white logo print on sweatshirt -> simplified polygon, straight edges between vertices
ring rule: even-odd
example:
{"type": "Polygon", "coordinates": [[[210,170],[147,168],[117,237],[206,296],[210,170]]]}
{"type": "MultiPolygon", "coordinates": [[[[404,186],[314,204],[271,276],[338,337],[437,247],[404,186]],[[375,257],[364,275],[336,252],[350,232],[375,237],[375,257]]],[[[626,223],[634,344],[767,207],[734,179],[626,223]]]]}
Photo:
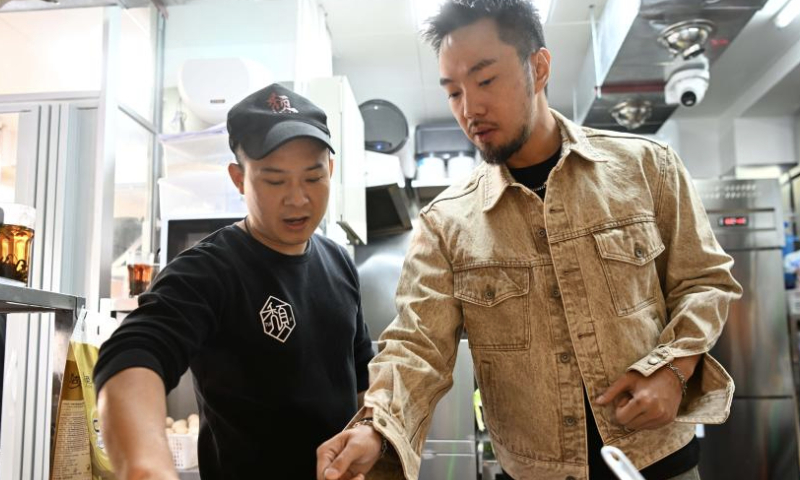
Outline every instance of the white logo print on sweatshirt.
{"type": "Polygon", "coordinates": [[[283,343],[288,339],[296,324],[291,305],[275,297],[270,296],[261,310],[260,315],[264,331],[268,335],[283,343]]]}

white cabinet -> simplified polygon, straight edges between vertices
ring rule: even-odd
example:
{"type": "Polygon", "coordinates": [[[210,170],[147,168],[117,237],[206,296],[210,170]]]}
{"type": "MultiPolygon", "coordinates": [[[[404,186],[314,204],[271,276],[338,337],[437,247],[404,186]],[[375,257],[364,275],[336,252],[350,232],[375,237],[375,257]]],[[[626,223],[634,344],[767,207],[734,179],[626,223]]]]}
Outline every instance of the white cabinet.
{"type": "Polygon", "coordinates": [[[312,101],[326,112],[334,151],[334,168],[331,194],[325,226],[326,235],[340,243],[366,243],[367,237],[365,189],[366,181],[364,138],[364,123],[357,103],[346,76],[335,76],[295,83],[295,91],[312,101]]]}

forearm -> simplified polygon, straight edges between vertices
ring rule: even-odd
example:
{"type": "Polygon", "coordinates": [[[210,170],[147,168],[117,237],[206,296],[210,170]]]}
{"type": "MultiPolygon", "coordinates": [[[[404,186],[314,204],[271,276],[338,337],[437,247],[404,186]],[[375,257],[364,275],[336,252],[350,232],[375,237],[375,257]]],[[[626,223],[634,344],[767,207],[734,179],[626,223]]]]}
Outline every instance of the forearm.
{"type": "Polygon", "coordinates": [[[698,355],[700,354],[686,357],[675,358],[672,363],[684,376],[686,381],[687,381],[692,377],[702,355],[698,355]]]}
{"type": "Polygon", "coordinates": [[[98,405],[102,434],[117,477],[122,480],[178,479],[165,434],[166,396],[162,379],[154,371],[144,368],[130,368],[120,372],[109,379],[99,392],[98,405]]]}

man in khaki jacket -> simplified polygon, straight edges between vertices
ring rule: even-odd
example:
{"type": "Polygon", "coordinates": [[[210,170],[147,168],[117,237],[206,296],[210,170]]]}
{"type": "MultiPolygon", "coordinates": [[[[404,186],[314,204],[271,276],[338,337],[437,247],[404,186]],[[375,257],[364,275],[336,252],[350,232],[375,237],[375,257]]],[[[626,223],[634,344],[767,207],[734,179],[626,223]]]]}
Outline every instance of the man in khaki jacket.
{"type": "Polygon", "coordinates": [[[480,150],[485,161],[468,180],[445,191],[422,211],[397,290],[398,316],[381,336],[380,353],[370,364],[372,384],[365,398],[366,407],[348,429],[318,448],[318,479],[384,478],[418,478],[420,454],[436,403],[449,389],[459,338],[466,329],[494,449],[508,478],[569,480],[613,478],[598,454],[603,444],[618,446],[649,479],[697,479],[698,454],[695,423],[722,423],[728,416],[733,390],[732,379],[708,352],[720,335],[731,301],[741,296],[741,288],[730,274],[732,260],[715,241],[703,207],[680,160],[668,146],[643,137],[579,127],[548,107],[545,91],[552,63],[537,15],[527,0],[448,0],[425,32],[439,56],[441,82],[459,125],[480,150]]]}

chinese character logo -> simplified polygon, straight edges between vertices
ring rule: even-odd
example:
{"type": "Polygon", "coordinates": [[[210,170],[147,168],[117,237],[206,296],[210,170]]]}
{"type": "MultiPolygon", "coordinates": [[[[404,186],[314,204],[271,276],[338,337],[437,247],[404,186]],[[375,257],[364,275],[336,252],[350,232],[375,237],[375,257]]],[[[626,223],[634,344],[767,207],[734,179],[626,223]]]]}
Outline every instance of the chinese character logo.
{"type": "Polygon", "coordinates": [[[296,109],[292,107],[289,100],[287,96],[283,95],[279,95],[274,92],[272,92],[268,100],[268,103],[274,114],[275,113],[300,113],[296,109]]]}
{"type": "Polygon", "coordinates": [[[270,295],[260,313],[264,332],[282,343],[286,341],[292,332],[296,324],[291,305],[270,295]]]}

